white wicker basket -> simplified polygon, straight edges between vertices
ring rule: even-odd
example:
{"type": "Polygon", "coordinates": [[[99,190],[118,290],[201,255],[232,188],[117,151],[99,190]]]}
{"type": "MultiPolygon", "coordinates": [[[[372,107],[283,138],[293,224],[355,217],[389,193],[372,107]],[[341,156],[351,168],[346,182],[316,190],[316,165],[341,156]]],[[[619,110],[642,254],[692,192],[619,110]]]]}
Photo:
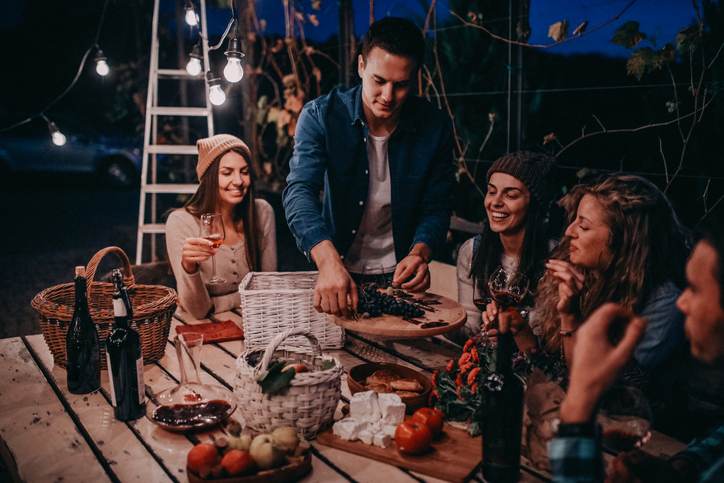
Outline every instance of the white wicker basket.
{"type": "Polygon", "coordinates": [[[237,359],[237,377],[234,390],[238,403],[238,408],[247,426],[256,431],[270,431],[277,427],[285,425],[293,426],[308,439],[313,439],[319,431],[332,423],[335,411],[341,396],[341,376],[344,370],[336,358],[323,356],[319,344],[314,337],[300,328],[285,331],[277,335],[265,349],[253,349],[244,351],[237,359]],[[308,346],[305,352],[291,351],[296,354],[300,354],[314,367],[326,359],[335,362],[332,368],[324,370],[313,370],[296,374],[287,390],[281,393],[272,395],[264,394],[257,380],[258,375],[265,372],[274,356],[289,356],[289,351],[277,350],[284,340],[293,336],[305,338],[308,346]],[[250,364],[249,357],[264,352],[261,360],[255,367],[250,364]]]}
{"type": "MultiPolygon", "coordinates": [[[[344,330],[333,323],[331,316],[316,311],[313,306],[313,290],[317,280],[318,272],[249,272],[239,285],[245,344],[246,348],[266,347],[272,339],[282,331],[293,328],[303,328],[317,339],[323,349],[336,349],[344,347],[344,330]]],[[[293,341],[283,343],[282,348],[294,349],[293,341]]]]}

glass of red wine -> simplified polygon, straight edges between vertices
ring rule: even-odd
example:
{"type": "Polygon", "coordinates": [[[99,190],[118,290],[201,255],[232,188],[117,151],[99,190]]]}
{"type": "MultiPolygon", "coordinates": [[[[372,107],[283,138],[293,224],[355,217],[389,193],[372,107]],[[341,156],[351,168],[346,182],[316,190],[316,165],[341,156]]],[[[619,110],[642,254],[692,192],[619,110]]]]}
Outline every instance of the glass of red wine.
{"type": "Polygon", "coordinates": [[[488,287],[490,295],[496,303],[500,309],[519,306],[527,294],[530,282],[528,278],[525,274],[518,272],[510,272],[501,266],[496,271],[492,273],[488,280],[488,287]]]}
{"type": "Polygon", "coordinates": [[[597,419],[602,428],[603,436],[603,446],[610,451],[615,452],[629,451],[635,448],[640,447],[650,439],[651,435],[650,430],[652,418],[652,410],[644,394],[640,389],[630,386],[617,386],[608,391],[601,403],[597,419]]]}
{"type": "MultiPolygon", "coordinates": [[[[200,216],[201,226],[201,237],[212,242],[214,248],[219,248],[223,243],[225,236],[225,232],[221,214],[217,213],[205,213],[200,216]]],[[[226,283],[226,280],[216,275],[216,271],[215,256],[212,256],[212,278],[206,282],[210,285],[226,283]]]]}

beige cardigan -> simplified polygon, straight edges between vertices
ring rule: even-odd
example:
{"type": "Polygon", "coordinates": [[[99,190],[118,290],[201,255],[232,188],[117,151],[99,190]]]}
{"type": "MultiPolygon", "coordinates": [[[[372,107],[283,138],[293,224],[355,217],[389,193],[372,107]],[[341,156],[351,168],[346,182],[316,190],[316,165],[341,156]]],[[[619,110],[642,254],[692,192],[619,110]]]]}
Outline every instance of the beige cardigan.
{"type": "MultiPolygon", "coordinates": [[[[240,306],[240,297],[238,291],[238,286],[242,279],[250,270],[246,257],[246,249],[244,240],[234,245],[222,245],[215,255],[217,275],[225,279],[227,283],[216,286],[208,286],[204,283],[211,278],[212,268],[211,258],[199,264],[201,268],[194,273],[187,273],[182,266],[181,261],[182,248],[186,238],[200,236],[200,220],[182,208],[174,211],[170,214],[166,223],[166,241],[168,256],[177,284],[179,306],[198,320],[204,318],[211,312],[223,312],[240,306]]],[[[274,210],[266,200],[256,199],[256,212],[261,229],[260,238],[260,258],[262,271],[276,271],[277,261],[274,210]]]]}

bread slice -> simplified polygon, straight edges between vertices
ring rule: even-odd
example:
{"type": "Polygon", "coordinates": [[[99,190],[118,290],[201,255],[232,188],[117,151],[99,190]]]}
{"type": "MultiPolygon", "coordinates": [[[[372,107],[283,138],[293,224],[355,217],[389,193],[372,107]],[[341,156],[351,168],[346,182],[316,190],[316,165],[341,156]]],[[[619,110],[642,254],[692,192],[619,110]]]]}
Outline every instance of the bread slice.
{"type": "Polygon", "coordinates": [[[385,369],[381,369],[376,371],[372,374],[366,378],[366,384],[388,384],[394,380],[399,379],[399,375],[397,375],[385,369]]]}
{"type": "Polygon", "coordinates": [[[394,390],[407,391],[418,393],[422,392],[424,388],[417,380],[413,379],[397,379],[390,382],[390,385],[394,390]]]}

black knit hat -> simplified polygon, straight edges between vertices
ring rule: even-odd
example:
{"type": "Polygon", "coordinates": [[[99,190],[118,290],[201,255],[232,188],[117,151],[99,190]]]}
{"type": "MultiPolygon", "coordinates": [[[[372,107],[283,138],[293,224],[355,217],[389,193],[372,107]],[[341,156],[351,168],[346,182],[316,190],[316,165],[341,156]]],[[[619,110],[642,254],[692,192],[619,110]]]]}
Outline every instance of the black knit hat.
{"type": "Polygon", "coordinates": [[[524,184],[540,204],[545,205],[550,201],[550,191],[547,176],[555,162],[554,158],[545,154],[528,151],[518,151],[501,156],[495,161],[489,169],[487,173],[487,178],[488,182],[493,173],[500,172],[508,174],[520,180],[524,184]]]}

